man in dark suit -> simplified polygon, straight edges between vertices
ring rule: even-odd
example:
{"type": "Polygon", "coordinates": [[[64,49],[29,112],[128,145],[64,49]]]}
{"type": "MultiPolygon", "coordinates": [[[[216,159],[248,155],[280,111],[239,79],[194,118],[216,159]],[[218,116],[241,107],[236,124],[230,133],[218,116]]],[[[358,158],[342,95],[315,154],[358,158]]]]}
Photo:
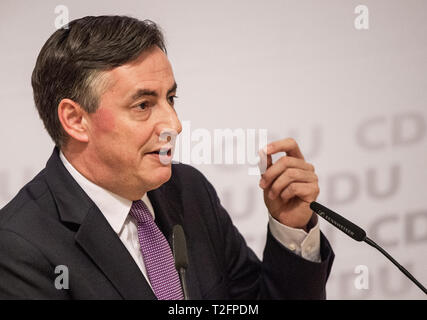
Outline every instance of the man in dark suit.
{"type": "Polygon", "coordinates": [[[56,146],[46,166],[0,213],[0,298],[92,299],[183,299],[183,294],[170,247],[173,225],[183,226],[187,241],[189,261],[187,272],[188,293],[191,299],[320,299],[326,298],[325,287],[334,256],[328,241],[320,232],[317,219],[308,206],[320,193],[313,165],[306,163],[294,139],[285,139],[271,143],[263,150],[267,161],[266,170],[260,181],[269,215],[266,243],[262,263],[249,248],[220,203],[213,187],[200,172],[188,165],[171,163],[173,151],[173,138],[182,130],[173,105],[177,87],[167,56],[162,34],[154,23],[126,17],[102,16],[73,20],[66,29],[57,30],[48,40],[40,52],[32,78],[35,103],[41,117],[56,146]],[[271,156],[279,151],[287,153],[273,164],[271,156]],[[63,282],[58,284],[58,270],[63,270],[63,282]],[[167,141],[161,137],[166,131],[170,134],[167,141]]]}

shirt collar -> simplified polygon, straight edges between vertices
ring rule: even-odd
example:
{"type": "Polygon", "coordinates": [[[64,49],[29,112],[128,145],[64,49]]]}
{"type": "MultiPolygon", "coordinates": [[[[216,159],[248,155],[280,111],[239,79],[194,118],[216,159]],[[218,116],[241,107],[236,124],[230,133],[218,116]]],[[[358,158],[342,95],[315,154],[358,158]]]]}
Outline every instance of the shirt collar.
{"type": "MultiPolygon", "coordinates": [[[[105,217],[112,228],[118,235],[121,231],[132,206],[132,201],[124,198],[113,193],[93,183],[76,170],[71,163],[67,160],[61,150],[60,152],[60,157],[65,167],[80,186],[86,193],[100,210],[105,217]]],[[[146,192],[142,199],[147,206],[154,219],[154,211],[146,192]]]]}

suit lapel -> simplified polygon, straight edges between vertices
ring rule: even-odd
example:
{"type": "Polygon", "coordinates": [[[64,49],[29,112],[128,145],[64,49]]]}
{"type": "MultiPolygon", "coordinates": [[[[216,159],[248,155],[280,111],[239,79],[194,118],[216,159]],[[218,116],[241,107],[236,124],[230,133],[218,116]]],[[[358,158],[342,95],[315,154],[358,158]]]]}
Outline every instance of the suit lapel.
{"type": "Polygon", "coordinates": [[[148,192],[147,194],[155,212],[155,221],[157,225],[162,232],[165,236],[169,243],[172,249],[172,234],[173,226],[177,224],[182,224],[183,217],[182,216],[182,209],[179,201],[175,201],[175,197],[171,196],[172,192],[168,192],[168,185],[164,185],[159,188],[148,192]]]}
{"type": "Polygon", "coordinates": [[[97,207],[95,205],[88,213],[77,233],[75,239],[114,285],[124,299],[156,299],[154,294],[142,273],[117,235],[97,207]]]}
{"type": "Polygon", "coordinates": [[[192,256],[191,225],[191,220],[187,224],[186,222],[179,189],[175,188],[171,180],[159,188],[149,192],[147,194],[153,206],[155,213],[155,219],[156,223],[165,236],[172,248],[173,248],[172,241],[173,241],[172,232],[173,228],[176,224],[180,224],[183,228],[186,236],[189,264],[186,274],[187,285],[189,293],[190,299],[194,300],[198,300],[202,298],[199,288],[199,283],[195,269],[195,264],[191,262],[194,260],[192,256]]]}

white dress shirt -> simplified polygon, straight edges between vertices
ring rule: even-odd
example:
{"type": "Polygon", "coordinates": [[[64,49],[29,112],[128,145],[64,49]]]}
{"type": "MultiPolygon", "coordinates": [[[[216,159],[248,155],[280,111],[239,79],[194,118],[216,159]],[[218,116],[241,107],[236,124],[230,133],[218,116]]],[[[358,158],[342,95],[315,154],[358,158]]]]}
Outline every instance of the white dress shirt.
{"type": "MultiPolygon", "coordinates": [[[[60,157],[65,167],[80,186],[100,210],[116,234],[117,234],[144,275],[148,283],[151,285],[149,280],[140,248],[136,223],[129,213],[132,205],[132,201],[119,196],[97,185],[90,181],[77,171],[65,157],[61,150],[60,157]]],[[[269,225],[272,235],[284,246],[298,255],[308,260],[315,262],[320,262],[320,237],[319,222],[308,233],[303,230],[289,227],[282,224],[269,215],[269,225]]],[[[155,217],[154,209],[146,193],[141,200],[146,204],[151,214],[155,217]]]]}

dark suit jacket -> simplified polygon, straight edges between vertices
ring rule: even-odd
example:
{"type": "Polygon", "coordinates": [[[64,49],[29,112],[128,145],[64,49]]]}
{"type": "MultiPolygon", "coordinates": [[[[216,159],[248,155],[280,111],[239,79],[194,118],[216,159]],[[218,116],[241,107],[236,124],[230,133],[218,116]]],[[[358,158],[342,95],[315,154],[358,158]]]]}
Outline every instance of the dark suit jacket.
{"type": "MultiPolygon", "coordinates": [[[[156,299],[140,270],[119,238],[100,211],[63,166],[56,148],[45,167],[34,179],[21,189],[14,199],[0,211],[0,298],[71,299],[156,299]],[[69,271],[69,289],[56,290],[54,283],[57,276],[54,268],[59,265],[66,265],[69,271]]],[[[193,299],[325,299],[325,286],[334,256],[326,237],[321,236],[321,263],[313,263],[294,254],[275,240],[267,229],[268,234],[262,263],[247,246],[242,236],[233,225],[227,212],[221,205],[214,188],[200,172],[190,166],[182,164],[172,164],[172,178],[159,188],[147,193],[156,213],[156,222],[170,243],[172,227],[176,224],[181,224],[186,234],[189,258],[187,276],[189,296],[193,299]]]]}

